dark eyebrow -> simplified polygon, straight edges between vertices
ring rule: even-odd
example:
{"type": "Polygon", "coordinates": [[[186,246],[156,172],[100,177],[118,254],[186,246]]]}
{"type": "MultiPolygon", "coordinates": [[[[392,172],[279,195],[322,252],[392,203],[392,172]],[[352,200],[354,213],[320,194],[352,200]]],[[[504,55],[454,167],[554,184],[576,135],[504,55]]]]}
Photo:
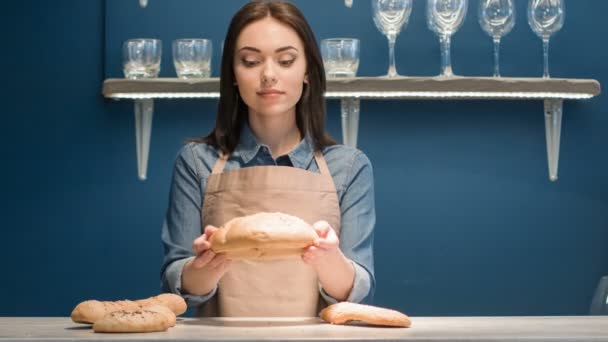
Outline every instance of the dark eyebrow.
{"type": "Polygon", "coordinates": [[[286,47],[282,47],[274,51],[277,52],[281,52],[286,51],[292,49],[296,51],[297,53],[298,51],[299,50],[292,46],[284,46],[286,47]]]}
{"type": "MultiPolygon", "coordinates": [[[[298,51],[295,47],[291,46],[285,46],[275,50],[275,53],[277,53],[292,49],[296,51],[298,51]]],[[[253,47],[247,46],[240,48],[239,51],[245,50],[252,51],[258,53],[259,53],[262,51],[258,49],[253,47]]]]}

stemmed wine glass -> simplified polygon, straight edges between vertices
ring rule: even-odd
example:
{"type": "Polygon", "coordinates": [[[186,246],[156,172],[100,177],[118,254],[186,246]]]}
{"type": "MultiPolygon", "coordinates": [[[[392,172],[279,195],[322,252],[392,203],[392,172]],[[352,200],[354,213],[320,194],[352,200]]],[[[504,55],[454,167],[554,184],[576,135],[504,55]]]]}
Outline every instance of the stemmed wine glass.
{"type": "Polygon", "coordinates": [[[542,39],[543,45],[543,66],[544,64],[543,78],[549,78],[549,66],[548,59],[549,39],[553,34],[561,29],[564,22],[565,11],[564,0],[530,0],[528,4],[528,22],[532,30],[542,39]]]}
{"type": "Polygon", "coordinates": [[[515,25],[515,9],[513,0],[481,0],[479,8],[479,22],[483,30],[493,39],[494,45],[494,77],[500,77],[499,64],[499,54],[501,38],[509,33],[515,25]]]}
{"type": "Polygon", "coordinates": [[[446,77],[453,76],[450,53],[450,43],[451,37],[461,26],[465,18],[468,4],[468,0],[427,0],[427,10],[426,14],[428,28],[439,36],[441,48],[441,72],[440,76],[446,77]]]}
{"type": "Polygon", "coordinates": [[[394,49],[397,36],[402,29],[406,27],[412,10],[412,4],[413,0],[372,0],[373,18],[374,23],[380,32],[387,36],[389,47],[389,67],[387,77],[394,77],[398,76],[395,64],[395,56],[394,49]]]}

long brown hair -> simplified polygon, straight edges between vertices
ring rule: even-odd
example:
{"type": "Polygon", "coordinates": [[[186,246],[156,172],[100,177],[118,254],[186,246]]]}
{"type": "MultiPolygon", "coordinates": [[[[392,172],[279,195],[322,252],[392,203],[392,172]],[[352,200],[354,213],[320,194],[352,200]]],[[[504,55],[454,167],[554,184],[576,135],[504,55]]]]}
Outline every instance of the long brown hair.
{"type": "Polygon", "coordinates": [[[247,106],[240,97],[238,89],[234,83],[235,78],[233,66],[237,39],[242,30],[251,23],[265,18],[269,16],[291,27],[303,42],[307,65],[307,72],[308,83],[304,85],[302,96],[296,105],[296,124],[303,137],[307,136],[311,138],[314,150],[319,150],[326,146],[333,145],[337,143],[325,132],[325,119],[326,111],[324,95],[326,88],[326,81],[322,59],[314,35],[310,26],[299,9],[292,4],[284,1],[272,1],[267,0],[249,2],[240,9],[231,20],[224,43],[224,48],[221,63],[220,86],[220,96],[215,127],[209,135],[195,141],[207,143],[227,154],[232,153],[239,142],[241,129],[248,118],[248,111],[247,106]]]}

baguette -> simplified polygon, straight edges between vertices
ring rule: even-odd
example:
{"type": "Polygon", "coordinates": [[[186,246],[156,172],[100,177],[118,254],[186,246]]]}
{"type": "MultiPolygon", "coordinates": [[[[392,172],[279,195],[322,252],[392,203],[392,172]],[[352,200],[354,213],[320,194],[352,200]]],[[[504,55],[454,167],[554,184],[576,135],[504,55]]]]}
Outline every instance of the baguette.
{"type": "Polygon", "coordinates": [[[375,306],[346,302],[340,302],[329,306],[322,310],[319,315],[323,320],[332,324],[345,324],[351,321],[361,321],[371,325],[389,326],[398,327],[411,327],[411,321],[408,316],[398,311],[375,306]]]}
{"type": "Polygon", "coordinates": [[[93,324],[108,314],[112,312],[123,310],[135,310],[156,305],[161,305],[170,309],[176,316],[184,313],[187,309],[187,305],[182,297],[174,294],[165,293],[160,295],[140,300],[133,301],[129,300],[113,301],[106,301],[88,300],[80,303],[72,310],[71,317],[74,322],[93,324]]]}

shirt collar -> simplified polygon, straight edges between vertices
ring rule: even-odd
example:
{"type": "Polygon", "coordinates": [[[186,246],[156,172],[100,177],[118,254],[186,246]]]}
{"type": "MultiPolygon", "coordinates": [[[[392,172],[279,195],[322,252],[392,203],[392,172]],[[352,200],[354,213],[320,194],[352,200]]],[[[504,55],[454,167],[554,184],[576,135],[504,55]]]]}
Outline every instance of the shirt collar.
{"type": "MultiPolygon", "coordinates": [[[[244,163],[247,164],[253,160],[263,146],[268,147],[258,142],[247,122],[245,123],[241,129],[240,140],[233,153],[234,156],[240,156],[244,163]]],[[[291,151],[287,155],[294,167],[303,168],[307,168],[313,157],[314,151],[311,138],[307,135],[304,139],[302,139],[296,147],[291,151]]]]}

